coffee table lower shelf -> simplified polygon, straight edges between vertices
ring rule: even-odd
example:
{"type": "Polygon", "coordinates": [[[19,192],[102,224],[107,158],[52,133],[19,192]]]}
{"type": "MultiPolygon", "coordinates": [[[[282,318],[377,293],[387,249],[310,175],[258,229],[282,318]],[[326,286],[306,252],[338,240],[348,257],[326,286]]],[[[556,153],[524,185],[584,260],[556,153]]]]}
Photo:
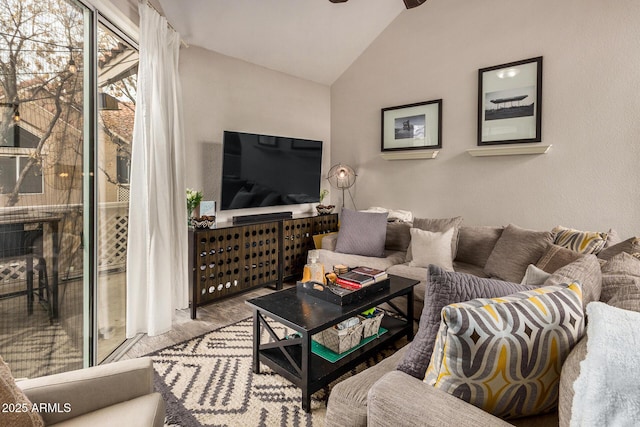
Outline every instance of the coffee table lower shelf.
{"type": "Polygon", "coordinates": [[[385,315],[381,325],[388,331],[339,360],[333,363],[310,351],[309,373],[298,372],[296,368],[287,358],[281,349],[287,352],[297,366],[304,366],[302,358],[302,344],[289,345],[285,347],[266,348],[259,351],[259,358],[261,362],[303,390],[303,408],[309,412],[310,396],[314,393],[349,371],[373,355],[381,349],[391,344],[403,336],[407,336],[407,321],[385,315]]]}

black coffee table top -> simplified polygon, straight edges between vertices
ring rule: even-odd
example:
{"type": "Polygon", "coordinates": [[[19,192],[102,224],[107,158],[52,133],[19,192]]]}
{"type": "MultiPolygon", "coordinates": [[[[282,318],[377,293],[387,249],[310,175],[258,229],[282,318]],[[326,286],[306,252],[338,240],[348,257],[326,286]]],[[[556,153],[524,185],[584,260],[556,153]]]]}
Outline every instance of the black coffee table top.
{"type": "Polygon", "coordinates": [[[390,288],[365,297],[354,304],[342,306],[317,298],[305,293],[300,292],[294,287],[245,301],[246,303],[275,319],[296,329],[301,329],[311,334],[321,331],[332,325],[362,312],[394,297],[408,293],[419,281],[389,274],[390,282],[390,288]]]}

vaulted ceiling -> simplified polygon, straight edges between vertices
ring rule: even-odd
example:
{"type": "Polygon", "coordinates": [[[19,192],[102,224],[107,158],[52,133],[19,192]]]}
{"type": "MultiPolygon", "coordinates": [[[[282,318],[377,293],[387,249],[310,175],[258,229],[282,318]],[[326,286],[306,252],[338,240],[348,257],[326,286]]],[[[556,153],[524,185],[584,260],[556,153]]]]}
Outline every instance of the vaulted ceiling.
{"type": "MultiPolygon", "coordinates": [[[[301,78],[329,85],[333,83],[398,15],[407,9],[401,0],[351,0],[347,2],[334,4],[326,0],[159,0],[164,13],[173,27],[180,33],[183,40],[190,45],[198,46],[301,78]]],[[[403,13],[413,13],[409,10],[403,13]]]]}

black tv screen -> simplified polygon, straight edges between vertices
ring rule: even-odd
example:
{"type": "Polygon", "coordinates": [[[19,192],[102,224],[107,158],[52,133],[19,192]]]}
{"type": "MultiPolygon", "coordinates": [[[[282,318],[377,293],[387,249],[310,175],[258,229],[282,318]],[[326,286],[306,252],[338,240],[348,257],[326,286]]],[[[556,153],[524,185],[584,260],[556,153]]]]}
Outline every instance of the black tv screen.
{"type": "Polygon", "coordinates": [[[223,141],[223,164],[221,202],[221,209],[225,210],[311,203],[319,202],[322,156],[322,141],[254,134],[230,131],[225,131],[223,141]]]}

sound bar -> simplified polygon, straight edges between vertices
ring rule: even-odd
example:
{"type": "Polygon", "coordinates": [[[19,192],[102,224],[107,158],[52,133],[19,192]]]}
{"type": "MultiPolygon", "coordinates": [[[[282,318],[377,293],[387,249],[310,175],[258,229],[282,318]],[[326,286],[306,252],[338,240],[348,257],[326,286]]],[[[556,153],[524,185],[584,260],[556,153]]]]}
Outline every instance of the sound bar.
{"type": "Polygon", "coordinates": [[[232,223],[235,225],[252,223],[273,221],[277,220],[292,219],[293,214],[290,210],[285,212],[281,212],[249,215],[237,216],[232,217],[232,223]]]}

